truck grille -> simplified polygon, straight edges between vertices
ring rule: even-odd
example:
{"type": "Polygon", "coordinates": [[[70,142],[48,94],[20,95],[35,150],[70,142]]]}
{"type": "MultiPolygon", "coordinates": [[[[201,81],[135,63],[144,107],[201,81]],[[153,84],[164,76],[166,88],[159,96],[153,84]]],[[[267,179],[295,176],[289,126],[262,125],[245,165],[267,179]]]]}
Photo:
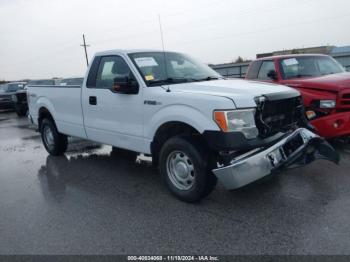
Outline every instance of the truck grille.
{"type": "Polygon", "coordinates": [[[1,95],[0,98],[0,102],[11,102],[12,100],[11,101],[11,96],[9,95],[1,95]]]}
{"type": "Polygon", "coordinates": [[[350,108],[350,90],[345,90],[340,94],[339,98],[340,97],[339,101],[340,103],[340,107],[346,108],[350,108]]]}
{"type": "Polygon", "coordinates": [[[301,97],[294,97],[285,99],[270,101],[267,100],[259,104],[257,109],[255,118],[257,127],[259,131],[259,136],[263,138],[271,136],[279,132],[284,132],[289,130],[297,126],[298,122],[302,120],[304,112],[302,101],[301,97]]]}

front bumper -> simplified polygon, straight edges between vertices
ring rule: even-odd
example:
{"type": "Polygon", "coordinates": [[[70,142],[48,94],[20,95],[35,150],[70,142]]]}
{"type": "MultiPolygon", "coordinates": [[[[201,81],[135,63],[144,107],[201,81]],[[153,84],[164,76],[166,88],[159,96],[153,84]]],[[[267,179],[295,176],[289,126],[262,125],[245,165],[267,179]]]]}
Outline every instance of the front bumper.
{"type": "Polygon", "coordinates": [[[12,109],[14,108],[14,104],[13,103],[10,95],[0,95],[0,109],[12,109]]]}
{"type": "Polygon", "coordinates": [[[316,129],[318,134],[323,137],[328,138],[332,138],[346,136],[350,136],[350,112],[340,112],[342,113],[329,114],[331,115],[324,116],[311,121],[310,122],[316,129]]]}
{"type": "Polygon", "coordinates": [[[224,185],[226,189],[230,190],[239,188],[262,178],[274,172],[282,170],[286,168],[305,165],[317,159],[327,159],[336,163],[339,163],[339,156],[331,146],[326,141],[305,128],[299,128],[289,135],[273,145],[267,148],[253,150],[232,160],[228,166],[221,167],[213,170],[219,181],[224,185]]]}

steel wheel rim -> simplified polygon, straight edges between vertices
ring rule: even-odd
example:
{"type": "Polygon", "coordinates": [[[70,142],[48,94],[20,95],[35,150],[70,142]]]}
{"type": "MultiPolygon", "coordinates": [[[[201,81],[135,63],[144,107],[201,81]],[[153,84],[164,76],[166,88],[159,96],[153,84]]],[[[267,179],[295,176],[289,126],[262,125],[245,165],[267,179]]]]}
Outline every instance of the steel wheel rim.
{"type": "Polygon", "coordinates": [[[54,145],[54,138],[53,133],[50,127],[49,126],[45,126],[43,131],[43,135],[46,146],[51,150],[53,149],[54,145]]]}
{"type": "Polygon", "coordinates": [[[184,152],[180,151],[171,152],[167,158],[166,164],[167,172],[169,178],[174,186],[180,190],[188,190],[192,188],[194,184],[195,180],[195,171],[194,167],[193,162],[184,152]]]}

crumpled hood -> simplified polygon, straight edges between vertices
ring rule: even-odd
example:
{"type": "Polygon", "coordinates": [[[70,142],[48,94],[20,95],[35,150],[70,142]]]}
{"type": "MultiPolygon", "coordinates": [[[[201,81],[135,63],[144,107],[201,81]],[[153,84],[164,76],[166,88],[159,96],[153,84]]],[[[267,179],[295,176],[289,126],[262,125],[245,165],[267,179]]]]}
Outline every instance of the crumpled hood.
{"type": "Polygon", "coordinates": [[[317,89],[331,91],[338,91],[346,88],[350,88],[350,74],[349,72],[345,72],[343,73],[333,74],[317,77],[309,77],[297,79],[291,79],[283,81],[284,84],[289,85],[296,88],[300,87],[317,89]]]}
{"type": "Polygon", "coordinates": [[[201,94],[225,97],[233,100],[237,108],[256,107],[255,98],[263,95],[269,96],[270,95],[279,95],[279,97],[288,96],[298,96],[299,92],[294,89],[285,86],[267,83],[264,83],[253,81],[237,79],[232,79],[228,80],[216,80],[208,81],[177,84],[169,86],[169,87],[172,92],[181,92],[197,94],[201,94]]]}

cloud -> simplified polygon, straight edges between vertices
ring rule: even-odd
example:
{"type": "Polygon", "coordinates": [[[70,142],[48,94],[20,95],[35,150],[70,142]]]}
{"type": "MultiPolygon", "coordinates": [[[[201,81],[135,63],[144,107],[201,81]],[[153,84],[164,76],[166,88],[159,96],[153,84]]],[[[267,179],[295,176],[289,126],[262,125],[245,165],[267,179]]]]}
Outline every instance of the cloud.
{"type": "Polygon", "coordinates": [[[161,17],[166,49],[176,50],[188,53],[207,63],[228,62],[240,55],[246,58],[254,58],[256,53],[282,49],[324,44],[345,45],[350,43],[350,37],[344,26],[350,23],[350,16],[346,16],[346,10],[350,10],[350,2],[345,0],[336,0],[331,3],[325,0],[297,0],[292,2],[285,0],[268,0],[264,1],[254,0],[245,1],[229,0],[178,0],[174,1],[156,0],[143,1],[129,0],[102,0],[98,1],[66,0],[0,0],[0,79],[44,78],[77,76],[84,75],[86,67],[84,53],[81,46],[83,33],[86,33],[87,41],[92,46],[88,48],[90,58],[97,51],[108,49],[161,48],[158,18],[159,13],[161,17]]]}

